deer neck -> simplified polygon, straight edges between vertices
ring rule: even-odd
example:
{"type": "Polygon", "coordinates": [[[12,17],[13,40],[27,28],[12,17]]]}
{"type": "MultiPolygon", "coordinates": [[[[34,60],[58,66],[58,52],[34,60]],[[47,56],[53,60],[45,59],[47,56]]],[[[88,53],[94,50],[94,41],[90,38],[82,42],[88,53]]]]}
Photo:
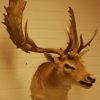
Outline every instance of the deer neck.
{"type": "Polygon", "coordinates": [[[68,92],[70,90],[71,86],[70,80],[65,78],[64,75],[58,72],[57,69],[53,68],[50,70],[50,74],[48,74],[48,76],[44,85],[45,88],[46,86],[45,90],[46,89],[47,96],[48,94],[51,95],[47,98],[49,99],[50,98],[50,100],[67,100],[68,92]],[[51,98],[52,97],[54,98],[51,98]]]}
{"type": "Polygon", "coordinates": [[[48,87],[53,89],[54,88],[58,90],[58,89],[63,91],[67,93],[71,88],[71,83],[70,78],[65,77],[65,75],[60,72],[54,67],[52,67],[51,71],[50,69],[50,74],[48,74],[48,76],[46,80],[46,84],[48,87]]]}

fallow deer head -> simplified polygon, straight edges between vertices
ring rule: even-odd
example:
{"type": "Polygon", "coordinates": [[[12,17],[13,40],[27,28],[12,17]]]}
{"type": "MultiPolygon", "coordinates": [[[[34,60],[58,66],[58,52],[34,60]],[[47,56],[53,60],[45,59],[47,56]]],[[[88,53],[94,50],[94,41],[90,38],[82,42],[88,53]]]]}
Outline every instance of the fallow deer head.
{"type": "Polygon", "coordinates": [[[27,20],[25,26],[25,30],[23,33],[22,26],[22,17],[24,9],[26,5],[26,2],[23,0],[9,0],[9,7],[7,8],[5,7],[7,14],[4,14],[4,16],[5,18],[3,23],[6,25],[7,29],[8,32],[12,41],[17,47],[17,48],[21,48],[23,50],[28,53],[31,52],[44,53],[48,60],[54,64],[56,65],[56,69],[60,72],[64,74],[66,78],[68,78],[73,81],[73,82],[82,86],[86,88],[88,88],[92,86],[95,81],[95,79],[91,77],[91,74],[87,72],[85,68],[83,63],[82,62],[82,55],[86,52],[82,51],[88,46],[90,46],[90,44],[94,38],[97,32],[97,30],[96,29],[95,33],[91,39],[85,44],[84,44],[82,35],[80,35],[80,42],[78,39],[76,25],[74,13],[71,7],[69,7],[69,12],[68,10],[70,17],[70,25],[69,29],[67,33],[68,33],[69,41],[67,46],[66,49],[58,48],[60,49],[52,48],[44,48],[38,47],[34,41],[28,36],[27,27],[27,20]],[[49,53],[57,54],[58,56],[56,57],[52,57],[49,53]]]}

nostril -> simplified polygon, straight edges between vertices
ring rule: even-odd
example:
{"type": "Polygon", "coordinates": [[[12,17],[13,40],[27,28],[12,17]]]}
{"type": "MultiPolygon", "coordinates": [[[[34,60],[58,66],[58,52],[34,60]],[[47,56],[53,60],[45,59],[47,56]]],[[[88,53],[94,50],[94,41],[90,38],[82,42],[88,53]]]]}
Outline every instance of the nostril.
{"type": "Polygon", "coordinates": [[[93,78],[89,76],[86,78],[88,79],[93,83],[95,83],[96,79],[93,78]]]}
{"type": "Polygon", "coordinates": [[[92,79],[92,82],[95,83],[96,79],[92,79]]]}
{"type": "Polygon", "coordinates": [[[87,79],[91,80],[93,79],[89,76],[88,75],[87,79]]]}

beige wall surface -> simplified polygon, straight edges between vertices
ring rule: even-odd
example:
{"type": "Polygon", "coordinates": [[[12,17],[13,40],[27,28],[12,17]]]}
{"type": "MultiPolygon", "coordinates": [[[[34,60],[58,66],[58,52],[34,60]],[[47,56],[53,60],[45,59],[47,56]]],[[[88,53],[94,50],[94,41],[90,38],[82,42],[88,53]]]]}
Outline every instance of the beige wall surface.
{"type": "MultiPolygon", "coordinates": [[[[44,47],[53,47],[58,48],[60,47],[65,48],[66,46],[66,41],[68,40],[66,36],[66,28],[69,24],[69,19],[67,9],[68,11],[68,6],[70,6],[74,9],[76,18],[78,33],[79,34],[83,34],[84,39],[87,41],[93,34],[96,28],[98,29],[98,33],[95,39],[92,43],[90,49],[90,50],[84,57],[84,62],[88,70],[92,73],[93,73],[97,80],[95,85],[90,89],[84,89],[75,85],[69,93],[69,100],[100,100],[100,52],[99,54],[100,48],[100,0],[27,0],[27,5],[24,12],[23,24],[23,26],[27,18],[29,22],[28,27],[28,32],[29,34],[39,46],[44,47]]],[[[5,27],[1,22],[0,25],[0,100],[31,100],[30,93],[30,85],[32,77],[38,66],[40,64],[44,61],[46,61],[43,55],[44,54],[39,54],[33,53],[27,54],[25,53],[21,50],[16,48],[9,38],[5,27]]],[[[8,0],[0,0],[0,22],[4,21],[3,20],[3,14],[5,11],[3,7],[4,5],[8,6],[8,0]]]]}

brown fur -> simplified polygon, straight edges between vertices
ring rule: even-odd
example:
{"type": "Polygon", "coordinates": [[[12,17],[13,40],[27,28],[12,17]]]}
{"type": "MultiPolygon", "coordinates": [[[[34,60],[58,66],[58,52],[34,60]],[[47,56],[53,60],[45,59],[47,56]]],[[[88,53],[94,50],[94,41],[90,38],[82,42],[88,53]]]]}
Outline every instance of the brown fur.
{"type": "Polygon", "coordinates": [[[66,79],[67,83],[66,84],[65,79],[64,74],[61,74],[60,71],[59,73],[55,67],[56,65],[54,63],[50,62],[45,62],[47,63],[42,63],[44,64],[40,65],[35,74],[32,81],[31,86],[31,91],[32,95],[31,93],[33,99],[31,100],[50,100],[48,99],[53,100],[62,100],[60,99],[64,100],[66,98],[66,95],[71,86],[70,81],[67,81],[66,79]],[[63,97],[64,99],[62,99],[63,97]]]}

